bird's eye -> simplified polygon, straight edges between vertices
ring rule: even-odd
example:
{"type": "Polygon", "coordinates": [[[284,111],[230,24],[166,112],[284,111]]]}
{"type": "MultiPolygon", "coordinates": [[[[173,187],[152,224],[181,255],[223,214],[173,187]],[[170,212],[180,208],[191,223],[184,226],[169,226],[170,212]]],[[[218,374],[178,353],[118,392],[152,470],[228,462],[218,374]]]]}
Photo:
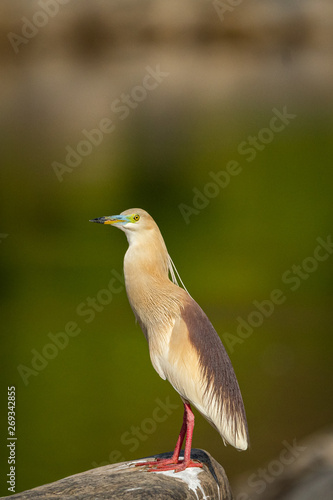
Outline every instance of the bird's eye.
{"type": "Polygon", "coordinates": [[[140,216],[137,214],[136,214],[133,216],[133,220],[137,222],[138,220],[139,222],[140,216]]]}

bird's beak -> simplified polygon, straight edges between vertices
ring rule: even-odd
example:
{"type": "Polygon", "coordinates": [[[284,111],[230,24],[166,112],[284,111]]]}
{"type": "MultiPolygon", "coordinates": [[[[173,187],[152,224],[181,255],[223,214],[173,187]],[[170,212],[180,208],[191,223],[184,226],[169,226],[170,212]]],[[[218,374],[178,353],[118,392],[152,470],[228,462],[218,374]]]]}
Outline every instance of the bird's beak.
{"type": "Polygon", "coordinates": [[[107,216],[96,218],[89,221],[92,222],[104,224],[113,224],[111,225],[120,224],[124,224],[128,223],[126,216],[120,215],[117,215],[113,216],[107,216]]]}

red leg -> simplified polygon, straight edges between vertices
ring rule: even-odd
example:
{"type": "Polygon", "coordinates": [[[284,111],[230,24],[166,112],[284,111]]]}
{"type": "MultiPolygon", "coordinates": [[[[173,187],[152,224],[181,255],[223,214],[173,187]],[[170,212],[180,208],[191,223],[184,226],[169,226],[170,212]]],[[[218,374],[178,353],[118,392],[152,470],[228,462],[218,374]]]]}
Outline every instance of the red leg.
{"type": "Polygon", "coordinates": [[[162,459],[158,458],[154,460],[144,462],[140,462],[135,465],[137,466],[142,466],[147,465],[153,467],[153,466],[171,464],[177,464],[180,452],[184,439],[186,432],[187,427],[186,412],[185,403],[184,408],[183,421],[182,425],[172,457],[167,459],[162,459]]]}
{"type": "Polygon", "coordinates": [[[191,448],[194,425],[194,415],[189,404],[184,402],[184,411],[183,422],[173,455],[170,459],[158,459],[154,461],[145,462],[136,464],[137,466],[144,465],[149,465],[149,471],[162,471],[173,470],[177,472],[184,470],[188,467],[203,467],[200,463],[191,461],[190,457],[191,453],[191,448]],[[179,462],[179,456],[182,444],[186,433],[186,437],[184,455],[184,460],[179,462]]]}
{"type": "Polygon", "coordinates": [[[160,465],[163,461],[163,465],[170,464],[177,464],[179,459],[179,456],[184,439],[187,429],[187,418],[186,420],[187,413],[185,408],[184,407],[183,421],[182,425],[177,441],[172,457],[168,459],[156,459],[156,460],[160,465]]]}

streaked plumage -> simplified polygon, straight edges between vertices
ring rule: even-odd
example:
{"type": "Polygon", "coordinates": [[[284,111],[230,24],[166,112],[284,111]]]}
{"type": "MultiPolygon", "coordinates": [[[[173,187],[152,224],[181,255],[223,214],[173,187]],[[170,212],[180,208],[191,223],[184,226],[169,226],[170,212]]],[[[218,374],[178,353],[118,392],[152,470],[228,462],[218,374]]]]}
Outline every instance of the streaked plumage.
{"type": "Polygon", "coordinates": [[[148,342],[151,361],[155,369],[162,378],[168,380],[180,395],[185,405],[184,422],[173,458],[177,465],[171,462],[156,465],[154,461],[152,468],[162,470],[170,469],[181,470],[190,465],[196,465],[189,461],[194,420],[190,407],[192,403],[220,434],[224,442],[232,445],[241,450],[248,449],[248,433],[244,406],[236,377],[229,358],[219,337],[206,315],[185,289],[178,286],[173,264],[157,225],[148,213],[140,209],[131,209],[122,212],[120,216],[101,217],[92,221],[117,226],[125,232],[129,243],[129,247],[124,257],[124,272],[127,295],[135,316],[148,342]],[[184,463],[178,461],[179,451],[187,428],[184,463]],[[173,280],[169,280],[169,272],[173,280]]]}

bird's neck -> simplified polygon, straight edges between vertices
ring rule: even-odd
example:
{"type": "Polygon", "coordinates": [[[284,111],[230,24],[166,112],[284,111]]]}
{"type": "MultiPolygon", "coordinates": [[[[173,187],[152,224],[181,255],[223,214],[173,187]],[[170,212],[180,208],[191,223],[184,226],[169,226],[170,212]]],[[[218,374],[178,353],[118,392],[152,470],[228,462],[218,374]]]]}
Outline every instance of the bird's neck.
{"type": "Polygon", "coordinates": [[[150,240],[146,237],[144,241],[137,239],[133,241],[129,241],[129,247],[125,255],[124,262],[124,270],[126,289],[128,298],[135,315],[144,329],[149,330],[152,323],[164,322],[171,322],[174,310],[178,310],[179,305],[173,302],[170,291],[170,287],[175,287],[170,281],[168,275],[168,253],[162,235],[159,239],[155,237],[150,240]]]}
{"type": "Polygon", "coordinates": [[[150,292],[160,284],[168,280],[168,253],[164,241],[162,237],[158,238],[155,235],[153,239],[146,238],[142,241],[138,238],[129,241],[129,247],[125,255],[124,262],[124,272],[127,292],[130,300],[133,293],[137,292],[142,296],[150,292]]]}

